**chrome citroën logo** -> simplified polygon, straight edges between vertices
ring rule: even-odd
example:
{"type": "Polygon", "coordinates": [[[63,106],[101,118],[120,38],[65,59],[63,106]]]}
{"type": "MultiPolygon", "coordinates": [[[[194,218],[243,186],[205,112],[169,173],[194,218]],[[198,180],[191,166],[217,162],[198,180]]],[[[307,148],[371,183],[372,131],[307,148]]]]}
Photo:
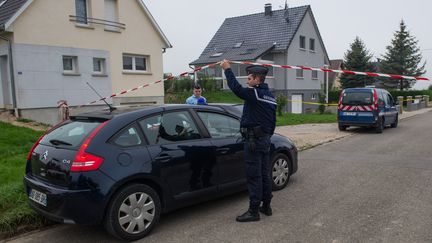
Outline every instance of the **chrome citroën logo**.
{"type": "Polygon", "coordinates": [[[42,155],[41,153],[40,159],[43,160],[47,160],[48,153],[47,149],[42,155]]]}

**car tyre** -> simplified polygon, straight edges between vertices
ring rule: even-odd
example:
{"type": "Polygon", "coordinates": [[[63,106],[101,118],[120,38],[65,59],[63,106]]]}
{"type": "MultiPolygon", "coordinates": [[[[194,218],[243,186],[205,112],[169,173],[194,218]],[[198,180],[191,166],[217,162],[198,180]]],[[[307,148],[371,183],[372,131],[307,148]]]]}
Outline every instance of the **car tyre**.
{"type": "Polygon", "coordinates": [[[377,124],[375,128],[375,132],[378,133],[382,133],[384,129],[384,119],[380,117],[379,118],[377,124]]]}
{"type": "Polygon", "coordinates": [[[109,204],[104,222],[106,230],[112,235],[122,240],[131,241],[140,239],[150,233],[153,228],[159,221],[161,210],[161,203],[158,195],[154,189],[144,184],[132,184],[125,187],[115,194],[109,204]]]}
{"type": "Polygon", "coordinates": [[[394,123],[391,124],[392,129],[393,128],[396,128],[398,125],[398,115],[397,115],[394,123]]]}
{"type": "Polygon", "coordinates": [[[348,127],[339,123],[338,125],[339,131],[346,131],[347,128],[348,127]]]}
{"type": "Polygon", "coordinates": [[[273,157],[272,162],[272,189],[275,191],[285,188],[289,181],[292,169],[292,164],[290,160],[285,154],[279,153],[273,157]]]}

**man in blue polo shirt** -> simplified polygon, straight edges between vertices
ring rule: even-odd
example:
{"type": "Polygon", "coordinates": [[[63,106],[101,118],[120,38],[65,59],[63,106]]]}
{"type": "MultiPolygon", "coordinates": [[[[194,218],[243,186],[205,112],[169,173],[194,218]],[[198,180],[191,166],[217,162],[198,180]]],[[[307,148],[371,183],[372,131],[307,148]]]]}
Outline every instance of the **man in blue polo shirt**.
{"type": "Polygon", "coordinates": [[[205,97],[201,96],[202,91],[201,87],[197,84],[194,86],[193,95],[186,99],[186,104],[197,105],[207,105],[207,103],[205,97]]]}

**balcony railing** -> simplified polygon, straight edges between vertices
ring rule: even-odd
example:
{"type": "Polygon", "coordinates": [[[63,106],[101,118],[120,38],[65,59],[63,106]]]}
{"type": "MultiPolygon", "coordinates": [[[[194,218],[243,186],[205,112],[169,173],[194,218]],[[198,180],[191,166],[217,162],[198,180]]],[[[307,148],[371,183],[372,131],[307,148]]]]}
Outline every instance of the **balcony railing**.
{"type": "Polygon", "coordinates": [[[108,29],[126,29],[126,25],[123,23],[113,21],[102,19],[86,17],[79,16],[69,15],[69,19],[72,23],[73,22],[80,24],[94,24],[103,25],[107,27],[112,27],[108,29]]]}

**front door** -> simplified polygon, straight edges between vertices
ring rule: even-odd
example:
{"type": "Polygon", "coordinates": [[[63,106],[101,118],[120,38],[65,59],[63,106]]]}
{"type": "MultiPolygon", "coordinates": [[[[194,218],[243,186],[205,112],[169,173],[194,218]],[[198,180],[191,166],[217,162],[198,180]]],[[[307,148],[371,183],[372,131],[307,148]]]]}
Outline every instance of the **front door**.
{"type": "Polygon", "coordinates": [[[139,123],[149,143],[148,150],[153,161],[154,171],[159,171],[160,176],[167,184],[174,199],[179,200],[191,199],[199,194],[204,198],[204,194],[211,195],[217,191],[217,169],[213,153],[213,149],[208,139],[203,139],[195,123],[187,110],[163,113],[141,120],[139,123]]]}
{"type": "Polygon", "coordinates": [[[10,105],[12,105],[11,94],[9,82],[8,67],[8,63],[7,56],[0,56],[0,104],[0,108],[5,108],[10,105]]]}
{"type": "Polygon", "coordinates": [[[239,131],[240,123],[238,119],[221,113],[198,111],[198,114],[211,137],[211,142],[215,149],[216,159],[219,170],[218,182],[220,190],[226,190],[223,188],[236,188],[244,186],[246,181],[245,176],[243,153],[243,149],[244,145],[243,140],[239,131]]]}
{"type": "Polygon", "coordinates": [[[303,98],[302,94],[293,94],[292,97],[292,113],[295,114],[302,114],[302,101],[303,103],[302,96],[303,98]]]}
{"type": "Polygon", "coordinates": [[[391,124],[395,122],[395,119],[397,119],[397,108],[395,105],[394,99],[393,98],[389,93],[383,92],[383,95],[385,103],[385,109],[384,114],[385,112],[385,118],[386,124],[391,124]]]}

